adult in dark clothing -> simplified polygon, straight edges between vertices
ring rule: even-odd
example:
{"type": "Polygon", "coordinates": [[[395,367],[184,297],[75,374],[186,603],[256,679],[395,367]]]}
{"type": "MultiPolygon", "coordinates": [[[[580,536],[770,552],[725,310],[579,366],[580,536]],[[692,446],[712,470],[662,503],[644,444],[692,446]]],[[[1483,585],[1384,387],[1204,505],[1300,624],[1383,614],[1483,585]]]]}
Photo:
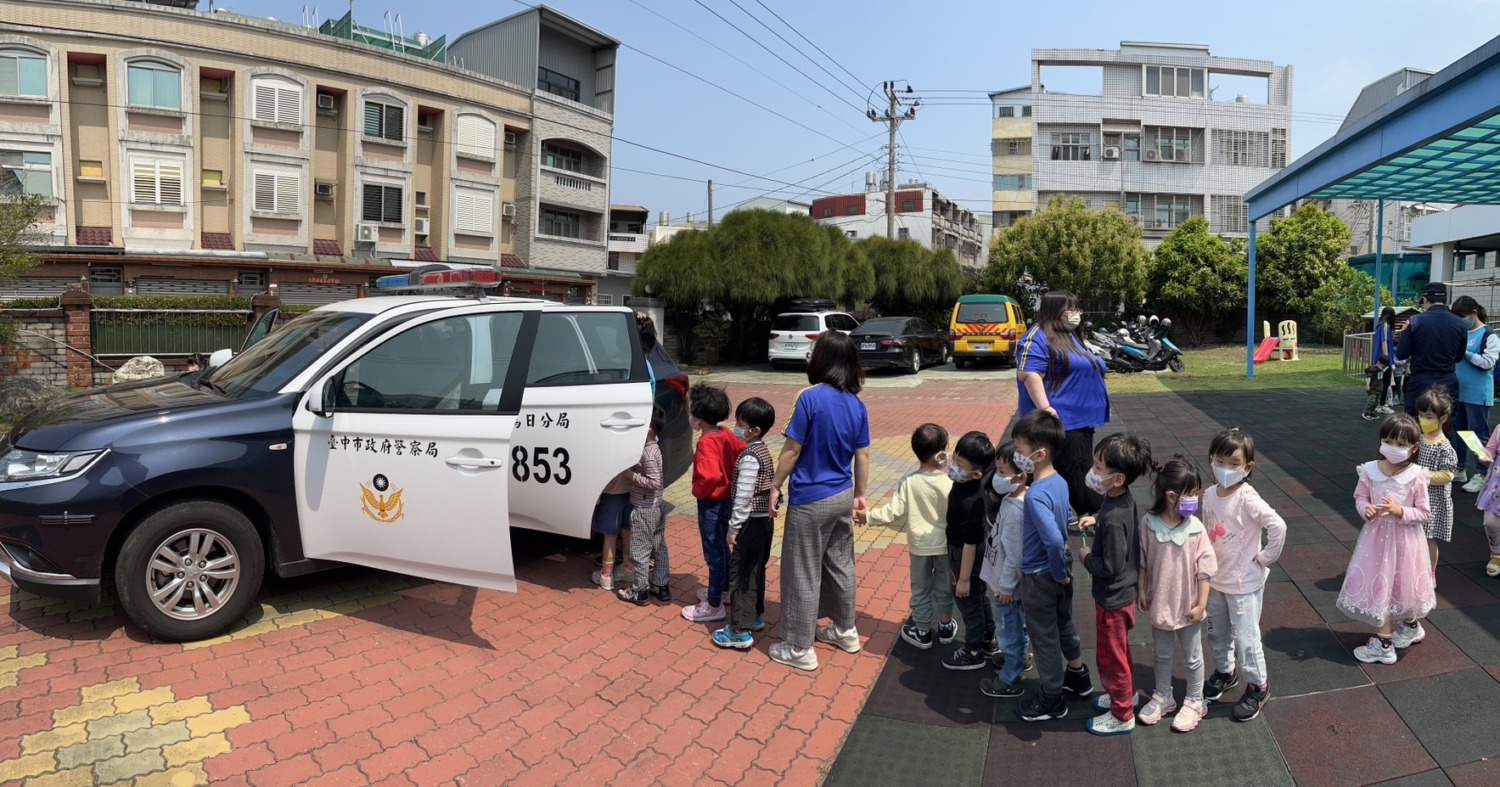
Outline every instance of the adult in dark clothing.
{"type": "Polygon", "coordinates": [[[1443,386],[1456,402],[1459,395],[1458,379],[1455,370],[1456,365],[1465,359],[1469,326],[1467,322],[1450,311],[1447,306],[1447,287],[1439,282],[1429,282],[1422,290],[1420,305],[1423,311],[1410,319],[1402,333],[1396,349],[1396,357],[1410,362],[1410,370],[1405,389],[1405,412],[1416,418],[1416,399],[1432,386],[1443,386]]]}

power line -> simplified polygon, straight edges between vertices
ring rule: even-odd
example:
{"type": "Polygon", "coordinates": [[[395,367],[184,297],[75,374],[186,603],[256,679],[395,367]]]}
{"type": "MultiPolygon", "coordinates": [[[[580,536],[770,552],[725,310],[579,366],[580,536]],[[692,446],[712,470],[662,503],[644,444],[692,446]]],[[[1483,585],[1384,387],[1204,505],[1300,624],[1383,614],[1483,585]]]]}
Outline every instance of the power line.
{"type": "Polygon", "coordinates": [[[775,195],[785,192],[796,192],[786,200],[791,201],[808,194],[815,192],[830,194],[824,187],[866,166],[867,162],[873,161],[879,157],[879,152],[862,154],[854,159],[841,163],[823,171],[804,178],[798,183],[788,188],[774,189],[732,204],[725,209],[725,214],[758,198],[775,195]],[[839,169],[846,170],[832,178],[812,187],[802,186],[808,181],[839,169]],[[852,163],[854,168],[847,169],[852,163]]]}
{"type": "Polygon", "coordinates": [[[777,37],[777,38],[847,90],[858,96],[858,88],[852,88],[840,78],[810,56],[740,4],[737,0],[729,0],[729,2],[750,18],[777,37]]]}
{"type": "Polygon", "coordinates": [[[771,49],[758,39],[732,22],[701,0],[694,0],[694,2],[763,49],[781,62],[856,111],[861,112],[860,108],[836,93],[820,81],[812,77],[802,70],[789,62],[778,53],[771,49]]]}
{"type": "Polygon", "coordinates": [[[866,83],[857,76],[800,32],[797,28],[789,23],[761,0],[755,0],[758,4],[784,25],[790,29],[851,78],[858,85],[866,83]]]}
{"type": "Polygon", "coordinates": [[[920,164],[916,162],[916,157],[910,153],[910,149],[904,137],[904,132],[901,132],[898,127],[898,134],[902,147],[907,149],[907,156],[913,166],[916,170],[918,177],[925,181],[926,177],[921,168],[920,164]]]}

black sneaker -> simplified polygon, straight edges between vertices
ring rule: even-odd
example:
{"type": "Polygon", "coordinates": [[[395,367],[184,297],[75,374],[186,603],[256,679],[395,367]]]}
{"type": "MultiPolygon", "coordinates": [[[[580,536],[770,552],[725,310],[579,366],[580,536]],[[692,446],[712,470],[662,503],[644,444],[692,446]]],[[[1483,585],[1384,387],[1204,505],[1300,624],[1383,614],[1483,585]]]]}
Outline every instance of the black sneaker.
{"type": "Polygon", "coordinates": [[[1209,702],[1217,701],[1226,691],[1240,683],[1237,675],[1223,673],[1216,671],[1204,684],[1204,699],[1209,702]]]}
{"type": "Polygon", "coordinates": [[[1023,668],[1023,672],[1030,672],[1035,668],[1034,655],[1033,650],[1027,649],[1025,656],[1025,660],[1023,668]]]}
{"type": "Polygon", "coordinates": [[[1019,683],[1009,684],[1004,683],[997,677],[984,678],[980,683],[980,691],[987,696],[997,698],[1014,698],[1023,696],[1024,692],[1019,683]]]}
{"type": "Polygon", "coordinates": [[[1065,718],[1067,714],[1067,705],[1061,695],[1049,700],[1039,693],[1022,702],[1018,712],[1023,720],[1029,722],[1039,722],[1065,718]]]}
{"type": "Polygon", "coordinates": [[[1233,717],[1236,722],[1247,722],[1253,720],[1258,716],[1268,697],[1268,685],[1257,686],[1248,683],[1240,700],[1233,708],[1233,717]]]}
{"type": "Polygon", "coordinates": [[[1076,671],[1066,667],[1062,687],[1064,691],[1071,692],[1081,697],[1086,697],[1094,693],[1094,687],[1091,681],[1088,667],[1084,666],[1076,671]]]}
{"type": "Polygon", "coordinates": [[[980,669],[988,665],[990,661],[983,653],[971,650],[966,647],[960,647],[943,659],[943,666],[948,669],[964,671],[980,669]]]}
{"type": "Polygon", "coordinates": [[[662,602],[670,602],[671,598],[671,594],[669,585],[661,585],[659,586],[653,586],[650,591],[650,594],[662,602]]]}
{"type": "Polygon", "coordinates": [[[957,633],[957,626],[956,621],[950,620],[946,622],[939,621],[939,625],[937,630],[938,642],[944,645],[951,644],[956,637],[957,633]]]}
{"type": "Polygon", "coordinates": [[[1377,420],[1379,416],[1372,413],[1366,412],[1361,414],[1362,418],[1367,421],[1372,421],[1377,420]]]}
{"type": "Polygon", "coordinates": [[[983,651],[986,656],[991,658],[1003,655],[997,639],[993,635],[985,640],[983,647],[983,651]]]}
{"type": "Polygon", "coordinates": [[[902,625],[900,632],[900,638],[917,649],[928,650],[933,646],[934,636],[930,630],[923,630],[912,624],[902,625]]]}

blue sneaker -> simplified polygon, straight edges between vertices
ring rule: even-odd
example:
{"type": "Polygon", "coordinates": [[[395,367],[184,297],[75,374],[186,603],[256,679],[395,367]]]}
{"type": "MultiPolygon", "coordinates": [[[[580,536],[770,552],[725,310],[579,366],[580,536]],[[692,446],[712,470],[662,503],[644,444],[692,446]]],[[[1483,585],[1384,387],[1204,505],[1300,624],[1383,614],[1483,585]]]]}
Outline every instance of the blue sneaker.
{"type": "Polygon", "coordinates": [[[715,645],[724,648],[747,650],[753,646],[754,639],[750,632],[735,632],[731,627],[727,626],[712,632],[712,640],[715,645]]]}
{"type": "Polygon", "coordinates": [[[767,626],[762,617],[758,616],[757,617],[751,630],[756,633],[763,631],[767,626]]]}

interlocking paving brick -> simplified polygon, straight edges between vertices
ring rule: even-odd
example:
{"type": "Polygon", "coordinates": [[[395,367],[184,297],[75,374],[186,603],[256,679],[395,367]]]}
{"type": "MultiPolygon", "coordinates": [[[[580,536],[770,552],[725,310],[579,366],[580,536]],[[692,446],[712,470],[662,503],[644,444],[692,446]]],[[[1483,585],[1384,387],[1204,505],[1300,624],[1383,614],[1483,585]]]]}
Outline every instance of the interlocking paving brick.
{"type": "Polygon", "coordinates": [[[83,687],[81,691],[81,697],[83,702],[112,699],[116,697],[141,691],[139,679],[134,677],[83,687]]]}
{"type": "Polygon", "coordinates": [[[165,768],[165,763],[161,753],[157,751],[143,751],[121,757],[95,762],[93,768],[95,777],[101,784],[136,778],[165,768]]]}
{"type": "Polygon", "coordinates": [[[95,784],[92,766],[80,766],[63,770],[55,771],[25,780],[26,787],[91,787],[95,784]]]}
{"type": "Polygon", "coordinates": [[[158,705],[150,708],[149,713],[153,721],[158,724],[163,724],[211,713],[213,709],[206,698],[201,696],[158,705]]]}
{"type": "Polygon", "coordinates": [[[187,726],[195,737],[205,736],[227,730],[250,722],[250,717],[244,708],[236,707],[218,711],[208,714],[192,717],[187,720],[187,726]]]}
{"type": "Polygon", "coordinates": [[[0,762],[0,783],[7,783],[41,775],[56,769],[56,758],[52,752],[43,752],[34,754],[29,754],[16,758],[0,762]]]}
{"type": "Polygon", "coordinates": [[[160,750],[168,765],[174,767],[202,761],[221,754],[228,753],[232,748],[226,737],[221,733],[215,733],[204,737],[196,737],[180,743],[169,744],[160,750]]]}
{"type": "Polygon", "coordinates": [[[185,721],[174,721],[159,725],[124,733],[123,738],[128,753],[161,748],[168,745],[189,740],[191,736],[185,721]]]}
{"type": "Polygon", "coordinates": [[[54,751],[62,747],[82,743],[88,739],[88,730],[84,724],[74,724],[63,727],[59,727],[25,736],[21,741],[22,751],[29,754],[54,751]]]}
{"type": "Polygon", "coordinates": [[[91,739],[98,739],[138,730],[149,727],[152,723],[151,716],[146,710],[142,709],[87,722],[85,726],[91,739]]]}
{"type": "Polygon", "coordinates": [[[154,689],[117,696],[113,701],[117,712],[122,714],[172,702],[175,698],[171,689],[167,687],[159,687],[154,689]]]}
{"type": "Polygon", "coordinates": [[[94,739],[58,749],[55,754],[58,767],[66,768],[90,764],[125,754],[125,747],[122,737],[118,736],[94,739]]]}
{"type": "Polygon", "coordinates": [[[208,775],[199,762],[188,765],[159,772],[147,774],[136,779],[133,787],[193,787],[199,785],[207,785],[211,783],[208,775]]]}

